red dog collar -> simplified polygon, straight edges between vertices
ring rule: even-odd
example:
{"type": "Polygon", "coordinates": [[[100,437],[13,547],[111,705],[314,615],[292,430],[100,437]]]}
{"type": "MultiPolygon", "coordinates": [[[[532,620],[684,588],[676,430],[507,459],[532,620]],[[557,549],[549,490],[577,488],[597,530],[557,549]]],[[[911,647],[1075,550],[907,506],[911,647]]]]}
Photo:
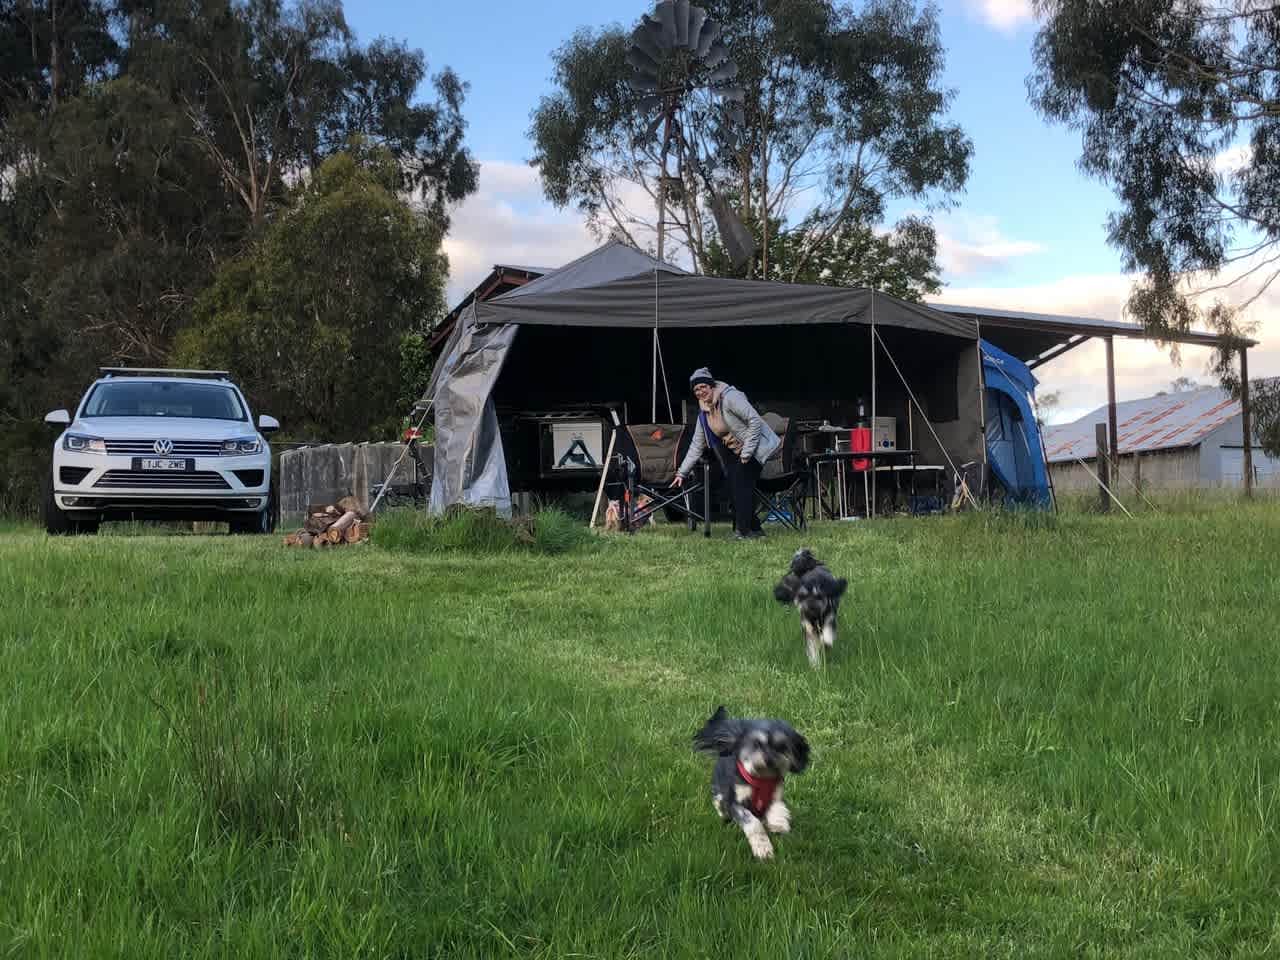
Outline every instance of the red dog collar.
{"type": "Polygon", "coordinates": [[[778,786],[782,782],[782,778],[764,778],[751,775],[739,760],[737,764],[737,772],[752,789],[751,802],[750,806],[756,817],[763,816],[771,804],[778,786]]]}

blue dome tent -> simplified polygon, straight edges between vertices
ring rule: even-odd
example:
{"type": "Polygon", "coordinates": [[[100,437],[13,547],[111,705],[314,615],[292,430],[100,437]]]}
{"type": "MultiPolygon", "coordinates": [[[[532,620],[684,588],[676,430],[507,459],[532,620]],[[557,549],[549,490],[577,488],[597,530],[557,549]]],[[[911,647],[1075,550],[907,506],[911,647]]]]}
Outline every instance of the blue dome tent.
{"type": "Polygon", "coordinates": [[[1046,508],[1053,504],[1041,435],[1032,404],[1038,380],[1024,363],[984,339],[981,346],[986,394],[986,443],[991,471],[1006,502],[1046,508]]]}

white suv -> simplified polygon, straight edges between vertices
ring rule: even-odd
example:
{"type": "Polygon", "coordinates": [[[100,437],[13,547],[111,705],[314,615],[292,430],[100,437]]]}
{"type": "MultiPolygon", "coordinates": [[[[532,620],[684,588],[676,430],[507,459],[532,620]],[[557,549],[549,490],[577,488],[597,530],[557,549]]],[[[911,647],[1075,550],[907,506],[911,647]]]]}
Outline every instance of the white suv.
{"type": "Polygon", "coordinates": [[[66,427],[54,444],[51,475],[43,506],[48,533],[94,533],[103,519],[227,520],[233,533],[270,532],[274,526],[270,447],[263,435],[279,428],[276,419],[261,415],[254,425],[246,399],[224,371],[105,368],[80,401],[74,419],[65,409],[48,413],[45,422],[66,427]]]}

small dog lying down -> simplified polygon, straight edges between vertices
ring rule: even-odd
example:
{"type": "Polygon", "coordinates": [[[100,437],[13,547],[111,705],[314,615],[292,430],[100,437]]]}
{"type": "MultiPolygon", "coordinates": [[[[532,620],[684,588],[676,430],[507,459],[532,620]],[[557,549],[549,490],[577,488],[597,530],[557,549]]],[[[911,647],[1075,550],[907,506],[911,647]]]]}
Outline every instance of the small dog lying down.
{"type": "Polygon", "coordinates": [[[815,668],[819,663],[820,645],[831,648],[836,638],[837,614],[840,601],[848,586],[848,580],[835,578],[827,567],[817,560],[809,549],[805,548],[796,552],[791,561],[790,570],[774,588],[774,596],[779,602],[793,604],[798,609],[805,635],[806,652],[810,662],[815,668]]]}
{"type": "Polygon", "coordinates": [[[767,833],[787,833],[790,829],[790,813],[783,801],[783,780],[787,773],[801,773],[808,765],[809,747],[805,738],[784,721],[772,719],[739,719],[730,717],[721,705],[693,739],[695,750],[717,755],[712,775],[712,798],[715,809],[725,822],[733,821],[743,830],[756,859],[772,858],[773,849],[767,833]]]}

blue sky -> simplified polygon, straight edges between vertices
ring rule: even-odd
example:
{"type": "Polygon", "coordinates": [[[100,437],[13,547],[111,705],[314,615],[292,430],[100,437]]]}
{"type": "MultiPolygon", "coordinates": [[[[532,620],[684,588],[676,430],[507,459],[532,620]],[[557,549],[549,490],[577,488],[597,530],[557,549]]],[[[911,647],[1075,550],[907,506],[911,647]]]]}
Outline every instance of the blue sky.
{"type": "MultiPolygon", "coordinates": [[[[1119,255],[1106,244],[1105,220],[1114,203],[1108,187],[1082,177],[1077,168],[1079,137],[1075,132],[1046,124],[1029,105],[1026,89],[1034,30],[1029,0],[943,0],[941,34],[948,51],[945,84],[957,92],[950,116],[963,127],[976,146],[969,183],[955,210],[936,216],[946,301],[1118,319],[1129,281],[1121,275],[1119,255]]],[[[594,2],[489,0],[483,4],[360,0],[346,4],[347,19],[363,41],[385,34],[423,50],[432,69],[450,65],[471,86],[466,107],[469,146],[482,165],[480,192],[456,212],[448,249],[451,261],[450,297],[455,299],[478,282],[495,262],[556,266],[594,246],[573,211],[556,211],[542,199],[535,173],[525,166],[531,150],[525,135],[531,110],[550,87],[550,53],[578,27],[634,22],[650,5],[644,0],[598,0],[594,2]]],[[[1118,385],[1122,398],[1144,396],[1182,373],[1200,378],[1204,357],[1188,352],[1182,369],[1172,367],[1166,354],[1145,343],[1120,346],[1118,385]]],[[[1045,389],[1062,390],[1064,418],[1101,403],[1101,351],[1089,345],[1044,368],[1045,389]]],[[[1262,353],[1255,362],[1259,374],[1280,373],[1280,355],[1262,353]]]]}

